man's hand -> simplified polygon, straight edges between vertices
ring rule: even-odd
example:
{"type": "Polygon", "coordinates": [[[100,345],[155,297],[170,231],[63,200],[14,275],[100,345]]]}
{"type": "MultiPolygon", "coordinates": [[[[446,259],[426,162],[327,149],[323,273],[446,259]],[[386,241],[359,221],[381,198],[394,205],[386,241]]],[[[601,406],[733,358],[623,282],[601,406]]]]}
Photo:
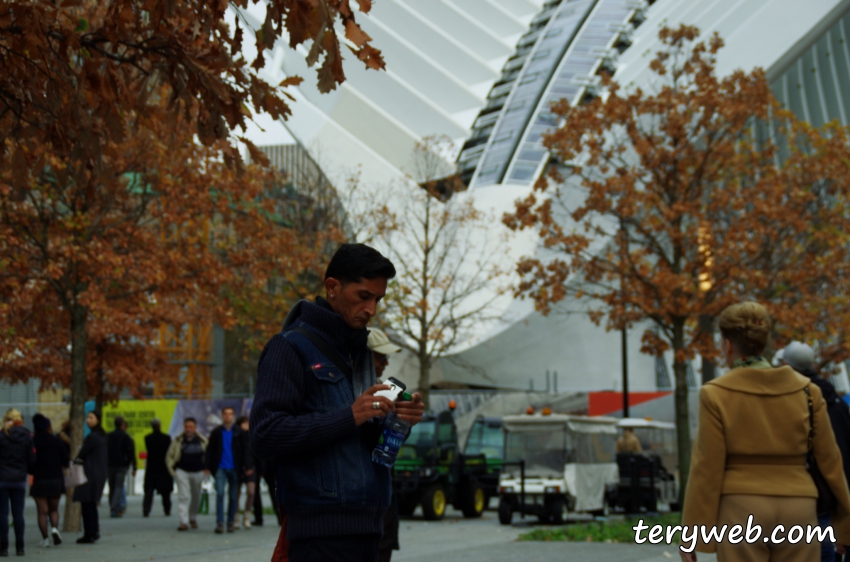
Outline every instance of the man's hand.
{"type": "Polygon", "coordinates": [[[420,422],[422,419],[424,411],[424,404],[420,393],[414,393],[412,396],[412,401],[407,401],[397,402],[395,405],[395,411],[399,418],[413,426],[420,422]]]}
{"type": "Polygon", "coordinates": [[[132,476],[135,477],[137,472],[136,469],[133,469],[132,472],[132,476]]]}
{"type": "Polygon", "coordinates": [[[842,555],[844,555],[846,551],[846,547],[842,544],[837,543],[836,542],[835,547],[837,554],[842,555]]]}
{"type": "Polygon", "coordinates": [[[679,550],[681,558],[683,562],[697,562],[697,557],[696,552],[692,552],[688,553],[679,550]]]}
{"type": "Polygon", "coordinates": [[[210,471],[207,469],[203,470],[205,478],[210,476],[210,471]]]}
{"type": "Polygon", "coordinates": [[[245,475],[248,476],[252,476],[254,472],[254,470],[252,469],[248,469],[245,471],[245,475]]]}
{"type": "Polygon", "coordinates": [[[356,425],[359,426],[376,416],[384,417],[395,408],[392,401],[385,397],[381,396],[375,396],[375,393],[382,390],[390,390],[390,386],[380,384],[372,386],[357,398],[351,408],[353,413],[356,425]],[[379,405],[377,409],[372,406],[376,403],[379,405]]]}

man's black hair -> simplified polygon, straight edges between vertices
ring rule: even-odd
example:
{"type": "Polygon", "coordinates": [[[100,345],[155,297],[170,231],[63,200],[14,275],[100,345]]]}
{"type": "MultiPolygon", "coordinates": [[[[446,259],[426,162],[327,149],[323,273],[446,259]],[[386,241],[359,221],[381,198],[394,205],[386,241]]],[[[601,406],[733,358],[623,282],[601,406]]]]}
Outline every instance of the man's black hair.
{"type": "Polygon", "coordinates": [[[334,278],[344,284],[358,282],[362,279],[384,278],[388,280],[395,277],[396,271],[392,262],[375,249],[363,244],[343,244],[332,257],[325,274],[325,279],[334,278]]]}
{"type": "Polygon", "coordinates": [[[195,418],[193,417],[185,417],[183,421],[184,424],[188,422],[191,422],[197,425],[197,422],[195,418]]]}

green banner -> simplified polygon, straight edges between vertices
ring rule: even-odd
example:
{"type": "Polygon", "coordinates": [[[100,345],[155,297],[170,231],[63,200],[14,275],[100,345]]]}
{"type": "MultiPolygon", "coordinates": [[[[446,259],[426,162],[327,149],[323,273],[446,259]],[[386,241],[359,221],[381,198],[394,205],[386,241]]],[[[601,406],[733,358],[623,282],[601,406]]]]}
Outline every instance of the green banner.
{"type": "MultiPolygon", "coordinates": [[[[104,405],[103,411],[104,421],[103,425],[106,431],[110,432],[114,430],[114,418],[119,415],[124,417],[128,425],[127,432],[134,440],[136,449],[137,461],[141,452],[146,452],[144,437],[151,433],[150,421],[156,417],[160,420],[163,431],[167,433],[179,401],[175,400],[128,400],[119,402],[115,407],[108,404],[104,405]]],[[[139,468],[143,468],[145,463],[139,462],[139,468]]]]}

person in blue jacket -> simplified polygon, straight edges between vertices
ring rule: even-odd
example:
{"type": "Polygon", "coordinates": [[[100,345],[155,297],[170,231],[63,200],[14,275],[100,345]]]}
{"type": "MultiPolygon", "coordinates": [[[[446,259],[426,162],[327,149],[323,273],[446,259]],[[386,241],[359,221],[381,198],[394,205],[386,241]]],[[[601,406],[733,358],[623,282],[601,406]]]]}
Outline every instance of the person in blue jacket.
{"type": "Polygon", "coordinates": [[[373,248],[360,244],[345,244],[336,252],[326,270],[324,285],[327,298],[317,298],[315,302],[301,301],[292,308],[281,331],[267,344],[259,359],[257,387],[251,414],[251,447],[259,457],[277,460],[278,499],[287,518],[290,561],[376,562],[385,514],[392,498],[391,470],[371,460],[386,415],[391,411],[412,425],[420,422],[424,408],[420,394],[416,393],[410,401],[396,403],[375,393],[390,388],[377,382],[372,354],[367,345],[368,325],[396,272],[392,263],[373,248]]]}

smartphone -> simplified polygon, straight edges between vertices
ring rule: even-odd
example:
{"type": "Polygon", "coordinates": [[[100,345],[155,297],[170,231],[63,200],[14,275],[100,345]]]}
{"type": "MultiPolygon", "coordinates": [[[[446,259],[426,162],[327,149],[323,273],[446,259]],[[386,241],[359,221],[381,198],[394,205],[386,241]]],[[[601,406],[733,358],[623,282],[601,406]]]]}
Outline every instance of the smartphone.
{"type": "Polygon", "coordinates": [[[401,394],[406,390],[406,385],[393,377],[389,377],[383,384],[391,387],[389,390],[382,390],[375,393],[375,395],[389,398],[392,401],[396,401],[401,394]]]}

